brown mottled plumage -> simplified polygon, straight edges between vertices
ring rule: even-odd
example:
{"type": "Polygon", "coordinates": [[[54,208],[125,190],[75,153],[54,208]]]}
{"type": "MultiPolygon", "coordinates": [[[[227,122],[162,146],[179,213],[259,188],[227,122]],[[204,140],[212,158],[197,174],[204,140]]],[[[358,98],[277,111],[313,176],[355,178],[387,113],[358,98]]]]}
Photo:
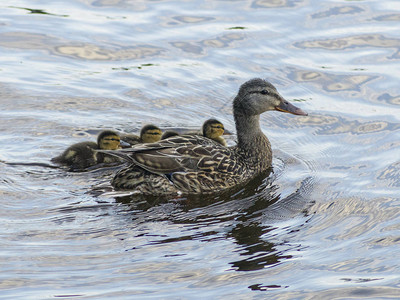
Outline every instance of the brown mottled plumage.
{"type": "Polygon", "coordinates": [[[70,166],[72,170],[78,170],[87,168],[95,165],[101,163],[106,163],[121,162],[121,159],[117,157],[103,153],[95,151],[99,149],[106,150],[115,150],[120,148],[120,139],[119,135],[115,132],[110,130],[105,130],[99,134],[97,139],[97,143],[93,142],[82,142],[74,144],[69,147],[60,155],[51,159],[52,162],[68,166],[70,166]]]}
{"type": "Polygon", "coordinates": [[[140,136],[138,136],[134,134],[121,134],[121,139],[125,142],[129,143],[131,146],[134,145],[144,143],[153,143],[158,141],[161,139],[162,133],[161,129],[156,126],[152,124],[148,124],[148,125],[143,126],[140,132],[140,136]]]}
{"type": "Polygon", "coordinates": [[[150,195],[183,194],[204,194],[218,192],[248,181],[269,168],[272,161],[272,153],[270,143],[260,129],[259,120],[260,114],[271,109],[299,115],[308,115],[300,109],[292,105],[280,96],[275,87],[267,81],[260,79],[252,79],[241,86],[238,93],[233,102],[233,110],[238,140],[237,146],[226,147],[206,137],[194,135],[186,135],[174,137],[154,143],[135,146],[129,149],[111,152],[116,155],[131,163],[129,167],[121,170],[115,175],[111,182],[116,190],[135,190],[141,193],[150,195]]]}

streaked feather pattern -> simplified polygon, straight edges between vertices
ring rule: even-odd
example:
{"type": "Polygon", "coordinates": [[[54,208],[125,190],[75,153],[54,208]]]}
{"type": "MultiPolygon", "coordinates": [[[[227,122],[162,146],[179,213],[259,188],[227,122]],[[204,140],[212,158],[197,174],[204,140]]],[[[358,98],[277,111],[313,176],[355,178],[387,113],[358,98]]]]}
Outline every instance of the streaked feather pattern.
{"type": "Polygon", "coordinates": [[[116,190],[135,190],[144,194],[155,195],[178,194],[205,194],[218,192],[247,182],[259,174],[270,168],[272,160],[272,153],[270,144],[266,136],[262,132],[259,125],[259,114],[269,110],[276,110],[301,115],[307,115],[303,111],[292,105],[280,96],[273,85],[263,79],[254,79],[243,84],[234,100],[233,108],[238,139],[238,145],[227,147],[207,137],[196,135],[175,136],[155,143],[136,145],[131,148],[117,151],[100,151],[118,156],[131,164],[130,166],[117,172],[111,182],[116,190]]]}

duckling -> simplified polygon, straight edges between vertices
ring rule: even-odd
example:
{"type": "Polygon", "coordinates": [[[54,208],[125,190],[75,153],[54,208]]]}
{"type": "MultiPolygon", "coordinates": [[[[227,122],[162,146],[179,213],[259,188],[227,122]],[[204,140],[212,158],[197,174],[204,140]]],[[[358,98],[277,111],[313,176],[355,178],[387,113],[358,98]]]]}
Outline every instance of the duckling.
{"type": "Polygon", "coordinates": [[[74,144],[69,147],[60,155],[51,159],[52,162],[64,165],[70,166],[72,171],[73,170],[85,169],[100,163],[106,163],[121,162],[120,158],[104,153],[100,153],[96,151],[97,149],[108,150],[116,150],[121,148],[120,141],[120,136],[116,132],[109,130],[105,130],[99,134],[97,139],[97,143],[93,142],[82,142],[74,144]]]}
{"type": "Polygon", "coordinates": [[[131,146],[136,144],[147,143],[153,143],[158,141],[161,139],[162,133],[161,129],[156,126],[152,124],[148,124],[148,125],[143,126],[140,132],[140,136],[139,136],[132,134],[121,134],[121,139],[125,142],[129,143],[131,146]]]}
{"type": "MultiPolygon", "coordinates": [[[[196,131],[192,132],[192,131],[186,133],[183,135],[201,135],[216,141],[217,142],[225,146],[227,146],[227,144],[225,140],[222,136],[224,133],[224,125],[219,121],[215,119],[208,119],[203,123],[201,131],[196,131]]],[[[161,138],[162,140],[170,137],[179,135],[179,133],[175,131],[169,130],[164,132],[161,138]]]]}
{"type": "Polygon", "coordinates": [[[272,110],[305,116],[308,114],[284,99],[273,85],[265,80],[256,78],[242,84],[233,102],[233,112],[236,128],[238,143],[234,146],[226,147],[206,137],[194,135],[187,135],[174,137],[154,143],[138,145],[128,149],[117,151],[108,151],[130,163],[129,167],[119,170],[113,178],[110,184],[117,190],[133,190],[138,193],[149,195],[175,195],[208,194],[219,192],[245,183],[266,171],[271,167],[272,159],[272,152],[270,142],[261,130],[259,122],[260,114],[272,110]]]}
{"type": "Polygon", "coordinates": [[[207,137],[219,143],[224,146],[228,146],[225,140],[222,136],[224,133],[224,125],[219,121],[215,119],[207,119],[209,120],[205,121],[202,127],[202,133],[204,137],[207,137]]]}

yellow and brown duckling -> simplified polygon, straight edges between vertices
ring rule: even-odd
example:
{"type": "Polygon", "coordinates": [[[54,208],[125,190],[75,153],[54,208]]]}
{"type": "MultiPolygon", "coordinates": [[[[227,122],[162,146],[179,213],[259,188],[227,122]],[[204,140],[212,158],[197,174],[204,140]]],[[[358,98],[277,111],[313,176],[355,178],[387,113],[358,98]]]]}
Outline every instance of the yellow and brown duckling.
{"type": "Polygon", "coordinates": [[[272,84],[265,80],[256,78],[248,81],[241,86],[238,93],[233,102],[233,111],[238,141],[236,146],[226,147],[206,137],[194,135],[177,136],[154,143],[140,145],[118,151],[110,151],[115,155],[122,158],[132,165],[117,172],[111,182],[112,186],[117,190],[133,190],[142,194],[153,195],[208,194],[222,191],[247,182],[270,168],[272,161],[272,152],[269,140],[262,132],[259,122],[260,114],[272,110],[290,113],[303,116],[307,114],[284,99],[272,84]]]}
{"type": "Polygon", "coordinates": [[[71,167],[71,170],[80,170],[102,163],[108,163],[121,162],[120,158],[108,154],[97,152],[97,150],[116,150],[121,148],[119,133],[109,130],[104,130],[98,135],[97,142],[82,142],[74,144],[66,149],[62,154],[51,159],[52,162],[64,165],[71,167]]]}
{"type": "Polygon", "coordinates": [[[156,126],[152,124],[148,124],[148,125],[143,126],[140,132],[140,136],[138,136],[134,134],[121,134],[121,141],[122,139],[125,143],[126,142],[132,146],[133,145],[145,143],[152,143],[156,142],[160,140],[162,136],[162,132],[161,129],[156,126]]]}
{"type": "Polygon", "coordinates": [[[228,146],[225,140],[222,136],[224,133],[224,125],[219,121],[215,119],[207,119],[209,120],[205,121],[202,127],[202,132],[203,136],[211,139],[215,141],[224,146],[228,146]]]}
{"type": "MultiPolygon", "coordinates": [[[[224,125],[219,121],[215,119],[207,119],[203,124],[201,131],[184,133],[183,135],[201,135],[205,137],[209,138],[225,146],[227,146],[227,144],[225,140],[222,136],[224,133],[224,125]]],[[[163,134],[161,138],[163,140],[174,136],[178,136],[180,134],[176,131],[170,130],[166,130],[163,134]]]]}

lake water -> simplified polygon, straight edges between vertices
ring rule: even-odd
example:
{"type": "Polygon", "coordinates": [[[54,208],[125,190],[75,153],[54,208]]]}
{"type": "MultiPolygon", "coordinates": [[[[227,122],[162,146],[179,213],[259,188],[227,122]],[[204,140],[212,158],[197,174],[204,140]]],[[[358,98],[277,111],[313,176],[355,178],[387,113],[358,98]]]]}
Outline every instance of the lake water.
{"type": "Polygon", "coordinates": [[[264,0],[252,1],[153,1],[103,0],[37,1],[7,0],[0,3],[0,202],[0,299],[348,299],[352,298],[393,299],[400,296],[400,84],[400,1],[264,0]],[[284,97],[309,113],[308,118],[270,111],[261,116],[261,126],[274,148],[274,172],[233,195],[179,199],[132,199],[99,192],[98,186],[106,186],[117,169],[113,168],[77,173],[35,165],[13,165],[8,163],[46,163],[72,143],[94,139],[102,128],[136,133],[144,124],[153,123],[163,127],[199,128],[207,118],[214,117],[223,122],[228,130],[234,132],[231,103],[241,83],[255,77],[268,78],[284,97]]]}

